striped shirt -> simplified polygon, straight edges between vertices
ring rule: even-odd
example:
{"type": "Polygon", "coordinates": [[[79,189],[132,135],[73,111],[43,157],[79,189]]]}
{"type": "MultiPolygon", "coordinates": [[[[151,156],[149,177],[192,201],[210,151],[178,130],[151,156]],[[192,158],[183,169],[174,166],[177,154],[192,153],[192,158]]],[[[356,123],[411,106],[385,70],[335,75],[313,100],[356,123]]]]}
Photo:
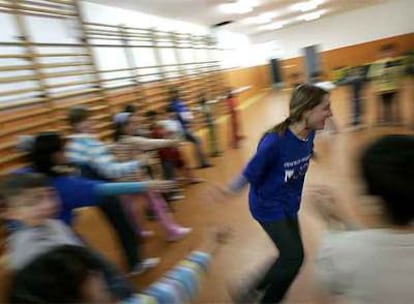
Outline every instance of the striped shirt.
{"type": "Polygon", "coordinates": [[[72,163],[79,166],[86,165],[97,171],[97,173],[108,179],[118,179],[135,172],[140,168],[140,162],[135,160],[134,161],[120,162],[116,161],[109,149],[109,147],[99,140],[94,135],[88,134],[76,134],[68,137],[69,142],[66,146],[65,154],[68,160],[72,163]]]}
{"type": "Polygon", "coordinates": [[[121,302],[121,304],[181,304],[193,302],[200,290],[202,280],[209,266],[211,258],[211,254],[200,251],[193,251],[183,260],[178,263],[174,268],[169,271],[161,278],[140,293],[129,299],[121,302]]]}

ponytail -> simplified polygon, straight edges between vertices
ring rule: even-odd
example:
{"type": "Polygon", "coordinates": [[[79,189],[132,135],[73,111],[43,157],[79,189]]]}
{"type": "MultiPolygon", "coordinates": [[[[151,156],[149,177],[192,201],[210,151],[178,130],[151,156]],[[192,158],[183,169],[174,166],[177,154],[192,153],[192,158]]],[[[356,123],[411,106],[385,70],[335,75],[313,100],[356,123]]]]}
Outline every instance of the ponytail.
{"type": "Polygon", "coordinates": [[[292,119],[289,117],[288,117],[280,123],[274,126],[265,133],[276,133],[281,136],[282,135],[285,133],[289,126],[292,122],[292,119]]]}

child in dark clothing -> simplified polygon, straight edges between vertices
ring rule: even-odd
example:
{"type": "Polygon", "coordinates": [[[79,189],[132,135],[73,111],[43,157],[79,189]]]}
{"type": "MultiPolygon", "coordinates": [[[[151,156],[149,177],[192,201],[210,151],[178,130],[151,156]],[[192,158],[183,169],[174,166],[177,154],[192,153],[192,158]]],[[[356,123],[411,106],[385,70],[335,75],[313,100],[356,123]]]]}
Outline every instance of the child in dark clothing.
{"type": "Polygon", "coordinates": [[[208,168],[212,166],[208,161],[203,151],[200,139],[193,134],[191,126],[192,124],[193,116],[181,98],[178,88],[170,88],[170,99],[169,110],[175,113],[176,120],[180,123],[183,133],[183,137],[186,141],[190,142],[194,145],[195,159],[197,159],[199,164],[199,169],[208,168]]]}
{"type": "Polygon", "coordinates": [[[345,79],[343,83],[350,85],[352,93],[352,120],[351,124],[354,126],[357,126],[361,124],[362,108],[362,100],[361,93],[365,85],[365,78],[363,72],[363,67],[353,67],[350,71],[349,76],[345,79]]]}

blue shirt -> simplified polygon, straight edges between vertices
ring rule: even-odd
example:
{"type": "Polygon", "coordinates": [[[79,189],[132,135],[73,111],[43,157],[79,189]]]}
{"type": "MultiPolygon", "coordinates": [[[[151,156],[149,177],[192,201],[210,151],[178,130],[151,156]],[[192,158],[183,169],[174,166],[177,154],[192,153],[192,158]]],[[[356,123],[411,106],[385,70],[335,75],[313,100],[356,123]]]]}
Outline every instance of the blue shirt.
{"type": "Polygon", "coordinates": [[[188,110],[186,106],[182,100],[178,99],[175,99],[171,101],[171,107],[176,114],[177,115],[177,119],[181,124],[181,125],[184,130],[188,129],[189,123],[190,122],[186,120],[183,114],[187,112],[188,112],[188,110]]]}
{"type": "Polygon", "coordinates": [[[60,212],[59,219],[70,225],[73,219],[72,209],[88,206],[94,206],[100,204],[102,196],[108,196],[124,194],[132,194],[146,191],[148,187],[146,182],[125,182],[109,183],[101,181],[88,179],[75,176],[65,175],[67,176],[52,177],[51,183],[58,194],[61,202],[62,202],[60,212]]]}
{"type": "Polygon", "coordinates": [[[305,175],[308,168],[310,159],[313,153],[313,142],[315,133],[311,132],[306,140],[302,140],[297,137],[288,129],[282,136],[274,132],[265,134],[259,143],[257,151],[244,170],[243,175],[250,183],[249,200],[249,204],[250,210],[254,218],[260,222],[269,222],[283,219],[296,217],[299,210],[305,175]]]}
{"type": "MultiPolygon", "coordinates": [[[[138,193],[146,191],[148,187],[147,182],[131,182],[109,183],[103,181],[93,180],[71,175],[58,176],[50,177],[51,186],[54,188],[60,202],[58,218],[70,226],[73,220],[73,209],[83,207],[99,205],[103,196],[138,193]]],[[[16,173],[34,172],[31,168],[26,168],[16,171],[16,173]]]]}

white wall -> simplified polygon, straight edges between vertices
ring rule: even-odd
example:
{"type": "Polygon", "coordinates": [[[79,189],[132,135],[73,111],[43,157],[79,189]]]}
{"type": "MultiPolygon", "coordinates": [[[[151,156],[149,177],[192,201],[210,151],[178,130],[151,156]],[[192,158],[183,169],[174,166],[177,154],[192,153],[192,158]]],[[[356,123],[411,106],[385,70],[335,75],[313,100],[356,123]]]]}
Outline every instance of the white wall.
{"type": "MultiPolygon", "coordinates": [[[[327,17],[317,20],[279,30],[274,32],[255,37],[253,40],[256,45],[267,42],[272,49],[277,48],[278,57],[283,59],[300,56],[302,55],[301,49],[306,46],[320,44],[320,51],[324,51],[365,42],[408,33],[414,32],[414,0],[392,0],[385,3],[378,5],[327,17]]],[[[272,53],[271,49],[267,48],[269,54],[272,53]]],[[[267,57],[262,59],[266,61],[267,57]]]]}
{"type": "Polygon", "coordinates": [[[88,22],[105,23],[103,24],[118,25],[123,24],[127,26],[141,28],[155,28],[161,30],[180,32],[198,34],[207,34],[209,29],[206,27],[186,22],[166,18],[130,10],[88,2],[81,1],[84,14],[88,22]]]}

